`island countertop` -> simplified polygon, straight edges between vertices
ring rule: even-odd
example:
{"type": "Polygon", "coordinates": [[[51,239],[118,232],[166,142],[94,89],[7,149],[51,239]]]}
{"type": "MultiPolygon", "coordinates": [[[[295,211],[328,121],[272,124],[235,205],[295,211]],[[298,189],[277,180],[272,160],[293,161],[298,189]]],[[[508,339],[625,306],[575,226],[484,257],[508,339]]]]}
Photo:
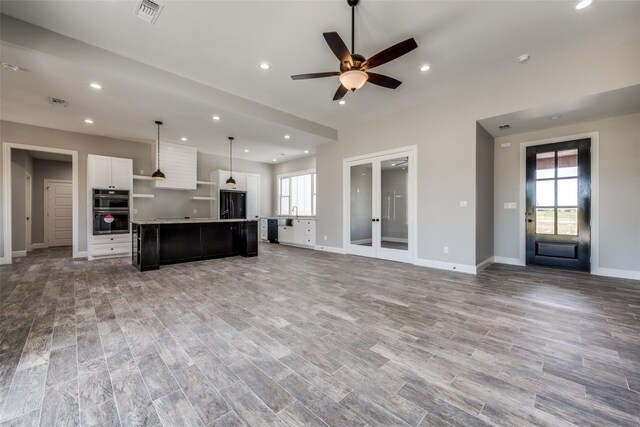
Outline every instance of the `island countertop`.
{"type": "Polygon", "coordinates": [[[227,222],[236,223],[258,221],[257,219],[227,219],[205,218],[157,218],[155,219],[135,219],[131,220],[132,224],[144,225],[157,224],[179,224],[202,223],[223,223],[227,222]]]}

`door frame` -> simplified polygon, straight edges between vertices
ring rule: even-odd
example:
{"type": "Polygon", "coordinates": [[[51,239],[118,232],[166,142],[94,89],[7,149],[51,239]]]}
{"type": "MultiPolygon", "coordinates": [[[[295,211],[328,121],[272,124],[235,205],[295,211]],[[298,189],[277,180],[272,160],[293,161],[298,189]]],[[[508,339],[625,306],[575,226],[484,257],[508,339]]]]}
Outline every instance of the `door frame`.
{"type": "Polygon", "coordinates": [[[49,207],[48,204],[48,196],[49,194],[47,189],[52,183],[56,183],[71,184],[72,186],[72,192],[73,190],[73,180],[49,179],[45,178],[44,181],[44,224],[43,233],[44,231],[45,248],[49,248],[48,229],[48,217],[47,215],[49,207]]]}
{"type": "Polygon", "coordinates": [[[29,253],[32,249],[32,240],[33,200],[33,185],[32,176],[29,172],[25,172],[25,250],[29,253]]]}
{"type": "Polygon", "coordinates": [[[590,274],[597,274],[599,266],[599,131],[556,137],[540,140],[528,141],[520,144],[520,186],[519,209],[519,265],[526,265],[526,152],[527,147],[541,145],[564,142],[580,139],[591,138],[591,144],[591,244],[591,251],[590,274]]]}
{"type": "Polygon", "coordinates": [[[86,251],[82,252],[79,249],[79,182],[78,151],[65,149],[61,149],[42,146],[8,142],[2,142],[2,152],[3,184],[2,191],[3,207],[2,226],[4,242],[3,249],[3,255],[0,259],[0,264],[12,264],[12,218],[11,214],[12,206],[11,149],[18,149],[30,151],[38,151],[70,155],[72,159],[72,220],[73,228],[72,245],[73,249],[72,254],[72,258],[77,258],[86,257],[86,251]]]}
{"type": "Polygon", "coordinates": [[[343,247],[346,253],[349,254],[350,236],[350,163],[372,161],[379,157],[394,155],[407,155],[409,158],[409,164],[413,166],[409,168],[408,181],[409,185],[408,192],[408,256],[406,260],[397,261],[413,264],[417,263],[417,238],[418,234],[417,229],[417,220],[418,168],[417,145],[411,145],[358,156],[343,158],[343,247]]]}

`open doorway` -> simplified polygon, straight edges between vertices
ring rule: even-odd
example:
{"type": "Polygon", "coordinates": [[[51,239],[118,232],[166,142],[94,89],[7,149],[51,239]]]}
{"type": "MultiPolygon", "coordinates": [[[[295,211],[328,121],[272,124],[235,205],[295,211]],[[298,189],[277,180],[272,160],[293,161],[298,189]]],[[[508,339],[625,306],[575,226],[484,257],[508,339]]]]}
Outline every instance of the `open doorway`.
{"type": "Polygon", "coordinates": [[[10,263],[17,258],[33,254],[40,250],[52,247],[57,247],[68,252],[68,257],[78,257],[78,188],[77,155],[75,151],[19,144],[3,143],[3,184],[4,204],[3,227],[4,233],[2,263],[10,263]]]}

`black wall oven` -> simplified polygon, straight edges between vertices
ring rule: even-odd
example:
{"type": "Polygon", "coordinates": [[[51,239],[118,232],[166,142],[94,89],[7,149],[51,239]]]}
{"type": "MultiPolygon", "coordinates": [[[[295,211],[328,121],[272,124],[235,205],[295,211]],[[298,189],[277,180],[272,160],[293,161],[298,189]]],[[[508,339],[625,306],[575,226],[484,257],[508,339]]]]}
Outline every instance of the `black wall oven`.
{"type": "Polygon", "coordinates": [[[117,190],[93,189],[93,235],[116,234],[129,234],[130,226],[129,191],[125,190],[117,190]]]}

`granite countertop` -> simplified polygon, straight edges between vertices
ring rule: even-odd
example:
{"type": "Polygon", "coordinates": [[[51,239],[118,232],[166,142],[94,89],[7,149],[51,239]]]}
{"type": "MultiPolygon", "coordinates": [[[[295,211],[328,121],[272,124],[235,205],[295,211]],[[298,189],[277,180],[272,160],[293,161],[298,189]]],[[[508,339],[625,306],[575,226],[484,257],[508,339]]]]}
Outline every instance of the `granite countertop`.
{"type": "Polygon", "coordinates": [[[226,219],[204,218],[157,218],[155,219],[133,219],[130,223],[143,225],[148,224],[169,224],[192,223],[197,223],[240,222],[247,222],[256,221],[258,220],[242,219],[226,219]]]}

